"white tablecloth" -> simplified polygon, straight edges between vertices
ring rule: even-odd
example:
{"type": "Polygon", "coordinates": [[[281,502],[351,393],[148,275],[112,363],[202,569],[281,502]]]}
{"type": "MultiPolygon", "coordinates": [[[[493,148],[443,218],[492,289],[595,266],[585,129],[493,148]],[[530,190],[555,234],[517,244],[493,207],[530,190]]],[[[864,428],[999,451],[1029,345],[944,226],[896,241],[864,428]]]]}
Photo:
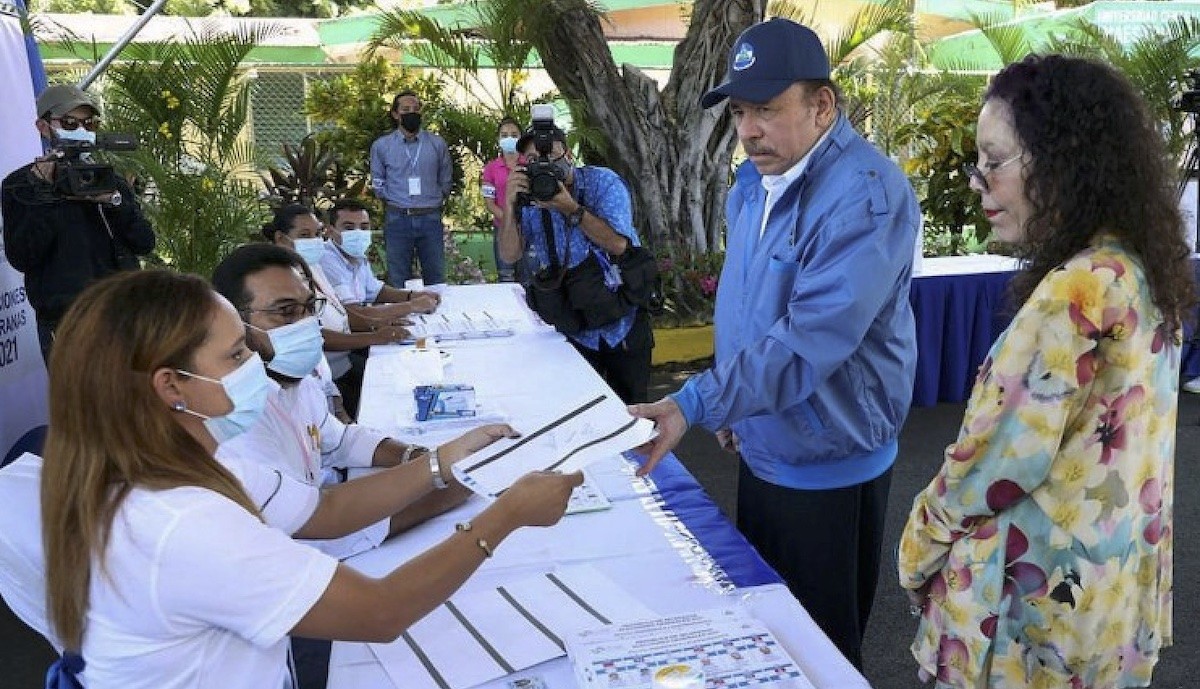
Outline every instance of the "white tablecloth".
{"type": "MultiPolygon", "coordinates": [[[[523,529],[507,539],[464,586],[463,591],[494,587],[516,578],[584,562],[600,570],[654,612],[664,615],[717,607],[743,606],[770,628],[816,687],[834,689],[869,688],[869,684],[837,651],[786,588],[778,584],[736,590],[705,574],[708,564],[694,542],[677,538],[678,523],[664,512],[650,482],[633,476],[633,466],[618,456],[591,466],[588,471],[613,504],[610,510],[569,516],[550,529],[523,529]]],[[[537,325],[511,285],[449,287],[442,307],[446,309],[486,308],[495,313],[524,311],[527,322],[510,338],[445,343],[441,348],[450,353],[445,381],[474,384],[480,403],[522,430],[522,419],[552,411],[588,392],[612,392],[562,337],[537,325]]],[[[364,381],[360,422],[394,433],[410,427],[412,373],[406,371],[401,347],[373,348],[364,381]]],[[[372,550],[350,559],[346,563],[368,574],[380,576],[453,533],[453,523],[467,519],[484,507],[483,498],[474,498],[466,504],[372,550]]],[[[397,689],[366,643],[334,643],[328,685],[330,689],[397,689]]],[[[503,689],[513,678],[539,676],[553,689],[576,687],[569,660],[562,657],[481,687],[503,689]]],[[[461,432],[461,428],[411,435],[427,445],[461,432]]]]}

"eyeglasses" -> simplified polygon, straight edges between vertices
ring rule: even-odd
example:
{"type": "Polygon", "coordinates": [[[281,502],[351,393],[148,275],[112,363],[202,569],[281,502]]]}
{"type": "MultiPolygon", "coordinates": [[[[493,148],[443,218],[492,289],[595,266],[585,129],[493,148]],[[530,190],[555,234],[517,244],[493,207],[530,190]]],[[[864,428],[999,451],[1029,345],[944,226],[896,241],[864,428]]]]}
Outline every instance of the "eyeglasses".
{"type": "Polygon", "coordinates": [[[303,303],[292,303],[265,309],[246,309],[246,313],[264,313],[285,320],[290,323],[310,315],[320,316],[327,303],[327,298],[315,296],[303,303]]]}
{"type": "Polygon", "coordinates": [[[969,180],[973,179],[978,182],[984,191],[989,191],[990,187],[987,177],[1002,168],[1022,158],[1024,154],[1021,152],[1003,161],[985,163],[982,170],[973,163],[966,163],[963,167],[963,171],[967,176],[969,180]]]}
{"type": "Polygon", "coordinates": [[[82,125],[86,131],[94,132],[99,127],[101,120],[100,115],[95,115],[80,119],[69,115],[65,115],[61,117],[52,117],[51,122],[57,121],[61,123],[63,131],[74,131],[82,125]]]}

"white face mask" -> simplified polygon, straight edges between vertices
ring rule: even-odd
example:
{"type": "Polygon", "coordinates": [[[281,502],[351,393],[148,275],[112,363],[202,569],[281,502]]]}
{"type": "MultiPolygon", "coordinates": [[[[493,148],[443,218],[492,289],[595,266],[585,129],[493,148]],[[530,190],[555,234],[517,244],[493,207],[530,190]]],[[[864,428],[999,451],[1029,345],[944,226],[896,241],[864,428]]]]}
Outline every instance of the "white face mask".
{"type": "Polygon", "coordinates": [[[56,127],[52,128],[56,138],[63,140],[85,142],[95,144],[96,140],[96,132],[90,131],[79,125],[75,130],[66,130],[56,127]]]}
{"type": "Polygon", "coordinates": [[[349,255],[356,258],[364,258],[370,246],[372,232],[369,230],[344,230],[342,233],[342,249],[349,255]]]}
{"type": "Polygon", "coordinates": [[[319,265],[325,250],[325,240],[318,238],[299,238],[293,240],[293,248],[296,253],[300,255],[309,266],[314,266],[319,265]]]}
{"type": "Polygon", "coordinates": [[[511,154],[516,153],[518,140],[519,141],[518,137],[499,137],[499,146],[502,152],[506,154],[511,154]]]}

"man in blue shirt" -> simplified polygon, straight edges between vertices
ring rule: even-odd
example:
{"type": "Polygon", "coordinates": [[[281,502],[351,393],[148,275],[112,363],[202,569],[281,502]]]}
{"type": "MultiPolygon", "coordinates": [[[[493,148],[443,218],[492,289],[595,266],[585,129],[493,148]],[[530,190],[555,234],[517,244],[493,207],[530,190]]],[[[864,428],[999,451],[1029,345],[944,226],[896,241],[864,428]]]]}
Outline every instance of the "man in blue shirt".
{"type": "Polygon", "coordinates": [[[370,158],[372,185],[375,195],[386,203],[385,234],[389,284],[402,288],[412,276],[412,261],[415,253],[420,263],[421,278],[426,285],[445,283],[442,207],[451,190],[452,166],[447,144],[439,135],[421,129],[421,102],[415,93],[406,90],[395,97],[390,114],[397,123],[396,131],[379,138],[371,145],[370,158]]]}
{"type": "MultiPolygon", "coordinates": [[[[611,267],[630,246],[641,246],[633,225],[631,199],[625,184],[611,169],[592,166],[575,167],[571,153],[566,149],[564,131],[554,126],[549,157],[559,181],[557,194],[548,200],[521,204],[530,191],[529,178],[523,166],[510,173],[506,189],[506,207],[517,211],[506,214],[498,235],[500,259],[512,263],[524,256],[531,272],[542,270],[555,263],[566,269],[577,267],[592,255],[603,265],[611,267]],[[547,240],[547,229],[552,233],[557,261],[551,262],[551,248],[547,240]]],[[[568,339],[625,403],[645,402],[647,398],[653,336],[648,314],[640,307],[630,306],[623,315],[606,324],[566,334],[568,339]]],[[[518,149],[528,160],[537,155],[534,136],[528,133],[518,141],[518,149]]]]}
{"type": "Polygon", "coordinates": [[[643,474],[677,443],[687,427],[695,423],[716,432],[723,446],[740,454],[737,525],[781,576],[818,624],[853,664],[861,668],[861,645],[876,587],[891,470],[897,454],[897,437],[910,405],[917,351],[908,291],[921,212],[909,183],[897,167],[857,134],[840,110],[826,52],[812,30],[786,19],[774,19],[748,28],[733,45],[727,81],[701,98],[705,108],[727,99],[749,161],[738,169],[727,202],[727,253],[716,298],[716,366],[691,378],[675,395],[630,411],[655,421],[660,434],[650,445],[643,474]]]}

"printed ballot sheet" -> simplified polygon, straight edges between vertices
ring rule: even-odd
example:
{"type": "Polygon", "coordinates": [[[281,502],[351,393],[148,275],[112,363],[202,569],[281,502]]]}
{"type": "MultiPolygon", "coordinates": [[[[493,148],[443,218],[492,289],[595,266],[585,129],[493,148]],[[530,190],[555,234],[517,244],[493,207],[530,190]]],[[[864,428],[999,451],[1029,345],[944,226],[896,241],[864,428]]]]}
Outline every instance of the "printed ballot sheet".
{"type": "Polygon", "coordinates": [[[738,608],[725,608],[670,617],[644,620],[585,630],[569,635],[565,641],[581,689],[652,689],[654,671],[665,666],[686,665],[703,673],[706,687],[737,688],[769,686],[773,689],[815,689],[811,683],[763,623],[738,608]]]}
{"type": "Polygon", "coordinates": [[[599,459],[615,455],[648,442],[656,435],[653,422],[630,416],[623,401],[610,393],[601,393],[572,405],[547,419],[520,427],[522,437],[515,439],[503,439],[455,463],[451,469],[458,481],[480,495],[495,497],[512,485],[521,475],[538,470],[576,471],[599,459]]]}
{"type": "Polygon", "coordinates": [[[593,567],[581,565],[525,578],[492,589],[457,595],[411,627],[400,639],[388,644],[371,644],[370,648],[394,683],[407,689],[465,689],[516,672],[565,654],[564,637],[587,629],[649,616],[653,613],[593,567]]]}
{"type": "Polygon", "coordinates": [[[493,312],[485,310],[471,310],[449,311],[440,309],[435,313],[410,316],[411,325],[405,326],[410,334],[410,341],[431,337],[441,341],[483,339],[512,336],[524,326],[525,320],[520,314],[493,312]]]}

